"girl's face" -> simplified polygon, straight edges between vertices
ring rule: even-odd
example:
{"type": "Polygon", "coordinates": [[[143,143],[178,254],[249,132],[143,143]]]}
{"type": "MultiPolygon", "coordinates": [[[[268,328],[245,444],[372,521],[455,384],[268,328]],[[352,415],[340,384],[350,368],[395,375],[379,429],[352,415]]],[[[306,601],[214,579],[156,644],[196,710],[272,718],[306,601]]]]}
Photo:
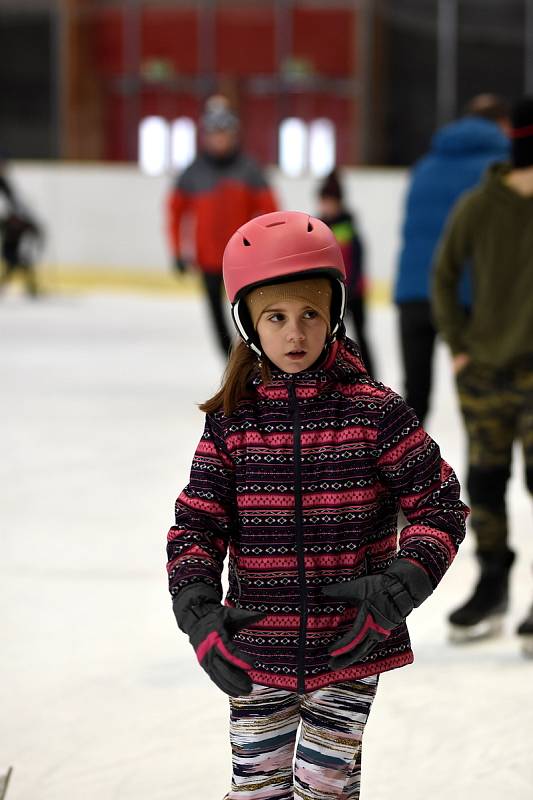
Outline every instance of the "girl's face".
{"type": "Polygon", "coordinates": [[[303,301],[291,299],[274,303],[266,308],[261,315],[257,324],[257,330],[263,351],[271,361],[281,370],[288,373],[297,373],[310,367],[320,356],[324,348],[328,331],[326,323],[319,314],[303,301]]]}

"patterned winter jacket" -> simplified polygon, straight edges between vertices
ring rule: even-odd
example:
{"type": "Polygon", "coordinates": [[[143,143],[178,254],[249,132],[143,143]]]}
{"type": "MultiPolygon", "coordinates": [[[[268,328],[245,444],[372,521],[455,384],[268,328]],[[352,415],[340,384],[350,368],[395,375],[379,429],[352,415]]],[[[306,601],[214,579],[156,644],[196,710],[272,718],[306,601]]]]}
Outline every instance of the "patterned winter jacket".
{"type": "Polygon", "coordinates": [[[291,375],[275,371],[268,386],[256,378],[254,398],[240,402],[229,418],[221,411],[206,416],[205,429],[194,458],[189,483],[176,501],[176,521],[168,535],[168,576],[172,596],[191,583],[202,582],[217,587],[222,598],[221,575],[225,558],[229,552],[227,605],[262,612],[265,618],[236,634],[233,641],[253,666],[250,676],[255,683],[304,693],[338,681],[352,680],[412,663],[413,658],[406,624],[400,625],[360,663],[334,672],[328,666],[328,647],[348,630],[357,609],[327,599],[320,593],[323,586],[383,571],[395,557],[406,558],[425,569],[435,587],[451,563],[464,536],[467,507],[459,500],[459,485],[452,468],[441,458],[438,446],[421,427],[413,412],[395,392],[368,377],[354,342],[335,343],[323,368],[291,375]],[[400,506],[409,523],[398,535],[397,525],[400,506]]]}

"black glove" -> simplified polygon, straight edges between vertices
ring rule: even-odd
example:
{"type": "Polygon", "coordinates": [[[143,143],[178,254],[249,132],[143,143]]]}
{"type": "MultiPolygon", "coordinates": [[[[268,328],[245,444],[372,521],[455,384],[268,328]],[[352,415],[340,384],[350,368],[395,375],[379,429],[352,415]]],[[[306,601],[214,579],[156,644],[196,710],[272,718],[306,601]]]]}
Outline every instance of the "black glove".
{"type": "Polygon", "coordinates": [[[358,613],[348,633],[332,645],[329,650],[332,657],[329,662],[330,669],[342,669],[359,661],[369,654],[376,645],[388,638],[391,631],[402,623],[414,607],[418,607],[432,592],[432,586],[428,576],[424,569],[405,559],[398,559],[383,573],[359,578],[353,581],[338,583],[322,589],[322,595],[359,607],[358,613]]]}
{"type": "Polygon", "coordinates": [[[188,265],[186,261],[179,255],[175,255],[173,262],[173,266],[175,270],[178,274],[183,275],[187,273],[188,269],[188,265]]]}
{"type": "Polygon", "coordinates": [[[222,606],[217,590],[205,584],[194,584],[183,589],[173,600],[173,609],[179,628],[189,635],[189,639],[195,650],[199,662],[214,683],[225,693],[234,697],[250,694],[252,688],[252,682],[247,673],[253,667],[231,642],[232,636],[241,629],[247,627],[263,618],[264,614],[222,606]]]}

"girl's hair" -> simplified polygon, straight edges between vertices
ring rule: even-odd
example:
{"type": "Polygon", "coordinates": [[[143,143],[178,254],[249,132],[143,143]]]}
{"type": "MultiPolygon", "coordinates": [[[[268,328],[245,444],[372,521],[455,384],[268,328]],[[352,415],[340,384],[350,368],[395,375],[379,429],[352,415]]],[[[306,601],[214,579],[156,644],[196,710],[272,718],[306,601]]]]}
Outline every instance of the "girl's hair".
{"type": "Polygon", "coordinates": [[[250,384],[253,377],[259,375],[264,383],[269,383],[271,379],[271,373],[267,364],[263,361],[259,362],[256,356],[241,339],[233,345],[230,356],[223,378],[221,387],[216,394],[199,406],[200,410],[209,414],[222,409],[225,415],[231,415],[239,401],[243,399],[251,398],[254,394],[250,384]]]}

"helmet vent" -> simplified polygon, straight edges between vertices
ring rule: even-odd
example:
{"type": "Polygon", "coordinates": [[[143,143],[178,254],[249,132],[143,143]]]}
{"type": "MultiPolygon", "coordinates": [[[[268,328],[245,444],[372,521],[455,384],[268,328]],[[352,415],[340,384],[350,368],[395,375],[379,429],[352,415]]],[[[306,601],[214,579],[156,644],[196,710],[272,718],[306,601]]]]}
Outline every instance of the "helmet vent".
{"type": "Polygon", "coordinates": [[[243,242],[244,246],[251,246],[251,244],[247,238],[243,237],[243,242]]]}
{"type": "Polygon", "coordinates": [[[277,226],[286,224],[287,223],[283,220],[284,221],[280,221],[267,224],[265,227],[269,228],[277,226]]]}
{"type": "Polygon", "coordinates": [[[310,220],[308,221],[307,230],[308,232],[312,232],[313,230],[313,225],[312,225],[310,220]]]}

